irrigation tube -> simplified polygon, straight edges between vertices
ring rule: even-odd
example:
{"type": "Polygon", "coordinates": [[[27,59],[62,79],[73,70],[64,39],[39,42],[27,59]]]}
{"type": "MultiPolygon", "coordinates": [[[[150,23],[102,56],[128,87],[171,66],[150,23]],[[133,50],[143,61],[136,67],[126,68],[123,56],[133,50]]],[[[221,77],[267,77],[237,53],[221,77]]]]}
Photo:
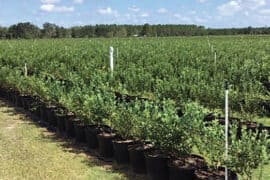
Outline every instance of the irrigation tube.
{"type": "MultiPolygon", "coordinates": [[[[229,101],[228,103],[229,89],[229,84],[226,80],[225,85],[225,158],[227,161],[228,155],[228,125],[229,121],[228,116],[228,105],[229,101]]],[[[228,180],[228,169],[226,165],[225,168],[225,180],[228,180]]]]}

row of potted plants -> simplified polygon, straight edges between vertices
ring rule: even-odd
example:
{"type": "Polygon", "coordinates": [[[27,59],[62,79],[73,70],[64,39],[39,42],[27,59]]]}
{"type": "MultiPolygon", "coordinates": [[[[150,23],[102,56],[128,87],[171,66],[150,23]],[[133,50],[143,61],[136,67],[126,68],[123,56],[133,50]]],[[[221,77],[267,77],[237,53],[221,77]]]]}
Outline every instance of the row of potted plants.
{"type": "Polygon", "coordinates": [[[224,131],[223,127],[215,123],[211,126],[206,126],[203,119],[208,112],[196,103],[188,103],[183,109],[184,113],[182,117],[178,116],[178,111],[174,102],[168,99],[161,100],[157,102],[152,102],[145,100],[135,100],[128,102],[118,101],[114,93],[100,89],[87,85],[78,78],[71,79],[72,84],[67,87],[59,81],[53,79],[35,76],[27,77],[23,77],[18,73],[11,73],[7,70],[5,75],[1,74],[2,94],[18,105],[23,104],[24,108],[34,113],[53,126],[58,127],[60,132],[64,132],[71,137],[75,137],[77,141],[87,142],[90,148],[98,147],[100,155],[107,159],[114,156],[117,162],[130,162],[135,172],[147,172],[152,179],[165,179],[184,176],[189,175],[200,179],[212,177],[216,179],[224,177],[224,170],[222,166],[227,165],[234,171],[238,173],[251,174],[245,169],[253,169],[265,162],[269,153],[265,148],[269,143],[265,137],[266,133],[262,133],[259,138],[261,143],[258,144],[254,134],[244,133],[244,141],[237,139],[231,139],[230,159],[224,160],[224,131]],[[203,159],[197,156],[190,155],[195,147],[208,161],[208,166],[202,165],[203,159]],[[248,153],[253,154],[260,154],[260,156],[250,156],[253,158],[242,156],[245,153],[243,144],[248,143],[251,145],[248,153]],[[236,163],[241,156],[241,162],[259,162],[253,165],[247,164],[241,164],[241,170],[240,165],[236,163]],[[240,147],[244,150],[240,154],[234,150],[240,147]]]}
{"type": "MultiPolygon", "coordinates": [[[[102,124],[90,125],[86,122],[75,116],[75,114],[68,111],[66,108],[45,103],[37,97],[35,97],[28,95],[24,95],[17,91],[10,88],[5,89],[1,88],[0,95],[14,103],[14,105],[21,107],[33,113],[49,125],[57,128],[58,132],[61,134],[65,134],[69,137],[74,137],[77,142],[87,143],[90,149],[98,149],[99,155],[104,158],[110,158],[114,157],[118,164],[130,164],[134,172],[139,173],[148,173],[151,179],[177,179],[181,178],[186,179],[199,179],[203,177],[213,176],[222,178],[222,171],[220,174],[209,171],[205,159],[196,155],[188,155],[190,147],[183,147],[182,151],[183,155],[181,158],[175,155],[170,154],[165,151],[158,148],[163,146],[157,144],[161,142],[157,138],[163,138],[153,134],[151,139],[155,140],[155,144],[145,141],[139,139],[135,139],[129,136],[131,129],[130,123],[134,122],[131,112],[123,106],[119,110],[120,114],[114,115],[113,119],[121,118],[123,120],[117,122],[120,124],[114,124],[115,127],[121,127],[114,130],[110,127],[102,124]],[[125,121],[122,117],[126,117],[125,121]]],[[[154,106],[153,115],[158,112],[158,108],[154,106]]],[[[178,145],[165,145],[172,147],[178,145]]],[[[160,128],[168,128],[161,125],[160,128]]],[[[182,139],[180,134],[179,137],[174,137],[182,139]]],[[[233,178],[236,174],[232,174],[233,178]]]]}

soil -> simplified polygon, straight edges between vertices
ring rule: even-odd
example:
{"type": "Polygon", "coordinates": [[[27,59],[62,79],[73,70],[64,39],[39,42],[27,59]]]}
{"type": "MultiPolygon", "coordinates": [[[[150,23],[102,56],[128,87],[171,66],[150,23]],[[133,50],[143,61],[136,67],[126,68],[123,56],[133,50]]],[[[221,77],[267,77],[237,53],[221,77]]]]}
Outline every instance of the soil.
{"type": "Polygon", "coordinates": [[[196,155],[190,155],[180,158],[175,159],[170,162],[170,165],[178,167],[188,168],[205,169],[207,166],[207,164],[204,158],[196,155]]]}

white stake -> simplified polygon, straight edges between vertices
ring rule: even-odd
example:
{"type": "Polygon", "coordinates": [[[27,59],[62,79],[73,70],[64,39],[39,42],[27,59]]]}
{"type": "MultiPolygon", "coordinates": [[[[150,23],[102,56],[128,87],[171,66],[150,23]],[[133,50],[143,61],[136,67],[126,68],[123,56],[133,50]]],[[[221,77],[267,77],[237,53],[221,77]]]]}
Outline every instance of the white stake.
{"type": "Polygon", "coordinates": [[[27,68],[27,64],[25,62],[24,69],[24,76],[27,77],[28,73],[27,68]]]}
{"type": "Polygon", "coordinates": [[[214,58],[215,68],[216,68],[217,55],[216,50],[214,54],[214,58]]]}
{"type": "MultiPolygon", "coordinates": [[[[227,161],[228,157],[228,127],[229,121],[228,110],[229,102],[228,98],[229,94],[229,84],[227,81],[225,84],[225,158],[227,161]]],[[[229,168],[225,167],[225,180],[228,180],[228,169],[229,168]]]]}
{"type": "Polygon", "coordinates": [[[118,47],[117,49],[117,60],[115,61],[118,61],[119,56],[118,47]]]}
{"type": "Polygon", "coordinates": [[[209,37],[207,35],[207,39],[209,48],[211,47],[210,40],[209,42],[209,37]]]}
{"type": "Polygon", "coordinates": [[[114,66],[114,62],[113,58],[114,48],[112,47],[110,47],[110,67],[113,74],[114,66]]]}

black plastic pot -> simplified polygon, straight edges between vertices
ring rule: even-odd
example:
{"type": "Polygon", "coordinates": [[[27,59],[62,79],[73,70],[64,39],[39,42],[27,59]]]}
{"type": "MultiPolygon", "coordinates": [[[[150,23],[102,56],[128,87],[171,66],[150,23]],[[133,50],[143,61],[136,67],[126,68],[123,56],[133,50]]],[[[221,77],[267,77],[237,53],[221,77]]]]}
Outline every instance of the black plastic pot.
{"type": "Polygon", "coordinates": [[[148,177],[153,180],[168,180],[169,178],[169,170],[168,166],[169,156],[165,155],[165,154],[153,151],[154,152],[146,153],[145,154],[146,162],[146,166],[148,177]]]}
{"type": "Polygon", "coordinates": [[[257,129],[258,131],[258,127],[259,127],[257,122],[247,122],[245,123],[246,125],[247,131],[250,131],[254,133],[256,132],[257,129]]]}
{"type": "MultiPolygon", "coordinates": [[[[225,168],[223,167],[221,167],[216,170],[197,170],[195,171],[196,179],[197,180],[224,180],[225,178],[225,168]]],[[[238,180],[237,174],[235,173],[230,170],[228,170],[228,180],[238,180]]]]}
{"type": "Polygon", "coordinates": [[[118,164],[128,164],[129,162],[129,154],[128,147],[136,142],[133,140],[114,140],[113,143],[114,155],[115,159],[118,164]]]}
{"type": "Polygon", "coordinates": [[[10,93],[10,97],[11,103],[15,105],[16,101],[16,91],[14,90],[13,89],[10,93]]]}
{"type": "Polygon", "coordinates": [[[46,122],[48,122],[47,112],[45,103],[42,103],[39,107],[39,112],[40,110],[39,114],[40,116],[38,117],[42,118],[40,119],[46,122]]]}
{"type": "Polygon", "coordinates": [[[180,167],[171,166],[170,168],[169,166],[170,180],[176,180],[183,179],[194,180],[196,179],[195,172],[196,169],[191,167],[184,167],[178,168],[180,167]]]}
{"type": "Polygon", "coordinates": [[[116,134],[112,133],[102,133],[97,135],[99,147],[99,154],[101,157],[108,158],[112,158],[114,154],[113,145],[112,141],[116,138],[116,134]]]}
{"type": "Polygon", "coordinates": [[[56,114],[57,124],[57,128],[60,133],[66,132],[65,131],[65,124],[66,114],[56,114]]]}
{"type": "Polygon", "coordinates": [[[73,115],[71,116],[67,116],[67,118],[65,120],[65,125],[66,135],[69,137],[75,137],[75,130],[74,126],[77,120],[78,119],[75,119],[73,115]]]}
{"type": "Polygon", "coordinates": [[[172,160],[171,161],[168,166],[169,166],[169,168],[170,180],[177,180],[182,179],[195,180],[196,178],[195,171],[199,169],[207,169],[207,164],[204,158],[196,155],[189,155],[181,158],[177,158],[172,160]]]}
{"type": "Polygon", "coordinates": [[[129,158],[131,167],[134,173],[143,174],[145,174],[147,172],[146,167],[146,162],[144,154],[149,151],[151,150],[152,146],[148,145],[140,144],[133,144],[135,145],[130,145],[128,148],[129,154],[129,158]]]}
{"type": "Polygon", "coordinates": [[[32,104],[33,100],[30,96],[26,95],[22,96],[21,100],[22,98],[22,105],[24,109],[28,111],[29,109],[30,111],[31,106],[31,102],[32,104]]]}
{"type": "Polygon", "coordinates": [[[91,126],[87,126],[85,129],[85,134],[87,142],[89,148],[94,149],[98,148],[98,142],[97,135],[101,133],[101,129],[96,125],[89,125],[91,126]]]}
{"type": "MultiPolygon", "coordinates": [[[[41,103],[39,99],[40,98],[33,96],[35,97],[32,97],[33,100],[30,106],[30,110],[29,111],[33,114],[39,117],[40,117],[39,114],[40,116],[39,112],[40,113],[39,107],[41,103]]],[[[37,120],[36,117],[35,120],[37,120]]]]}
{"type": "Polygon", "coordinates": [[[77,120],[77,121],[75,120],[74,126],[75,134],[75,138],[76,142],[80,142],[82,143],[86,142],[85,130],[85,126],[84,123],[80,122],[82,121],[77,120]]]}
{"type": "Polygon", "coordinates": [[[2,87],[0,87],[0,97],[3,98],[4,98],[5,94],[5,89],[2,87]]]}
{"type": "Polygon", "coordinates": [[[88,148],[95,149],[99,147],[98,144],[99,144],[98,141],[97,135],[102,133],[105,132],[109,133],[111,132],[111,128],[109,126],[103,125],[90,125],[86,126],[85,130],[85,134],[88,146],[90,147],[88,148]]]}
{"type": "Polygon", "coordinates": [[[41,104],[39,101],[36,105],[36,107],[34,113],[37,117],[41,118],[41,112],[40,114],[41,109],[40,111],[41,105],[41,104]]]}
{"type": "Polygon", "coordinates": [[[36,116],[40,118],[41,120],[42,118],[42,114],[41,113],[42,109],[41,111],[43,104],[43,103],[40,99],[36,98],[35,107],[36,105],[35,110],[35,112],[34,112],[36,116]]]}
{"type": "Polygon", "coordinates": [[[3,98],[7,100],[8,100],[9,93],[7,92],[9,92],[8,88],[4,88],[3,91],[3,98]]]}
{"type": "Polygon", "coordinates": [[[55,115],[55,111],[57,107],[55,106],[46,106],[47,122],[48,120],[49,124],[55,127],[57,126],[57,120],[55,115]]]}
{"type": "Polygon", "coordinates": [[[6,93],[7,99],[7,100],[11,102],[12,103],[13,102],[14,94],[12,93],[14,93],[13,89],[9,88],[8,90],[7,88],[7,95],[6,93]]]}
{"type": "Polygon", "coordinates": [[[22,95],[21,94],[17,94],[16,97],[16,101],[15,106],[18,107],[23,107],[22,100],[22,95]]]}

